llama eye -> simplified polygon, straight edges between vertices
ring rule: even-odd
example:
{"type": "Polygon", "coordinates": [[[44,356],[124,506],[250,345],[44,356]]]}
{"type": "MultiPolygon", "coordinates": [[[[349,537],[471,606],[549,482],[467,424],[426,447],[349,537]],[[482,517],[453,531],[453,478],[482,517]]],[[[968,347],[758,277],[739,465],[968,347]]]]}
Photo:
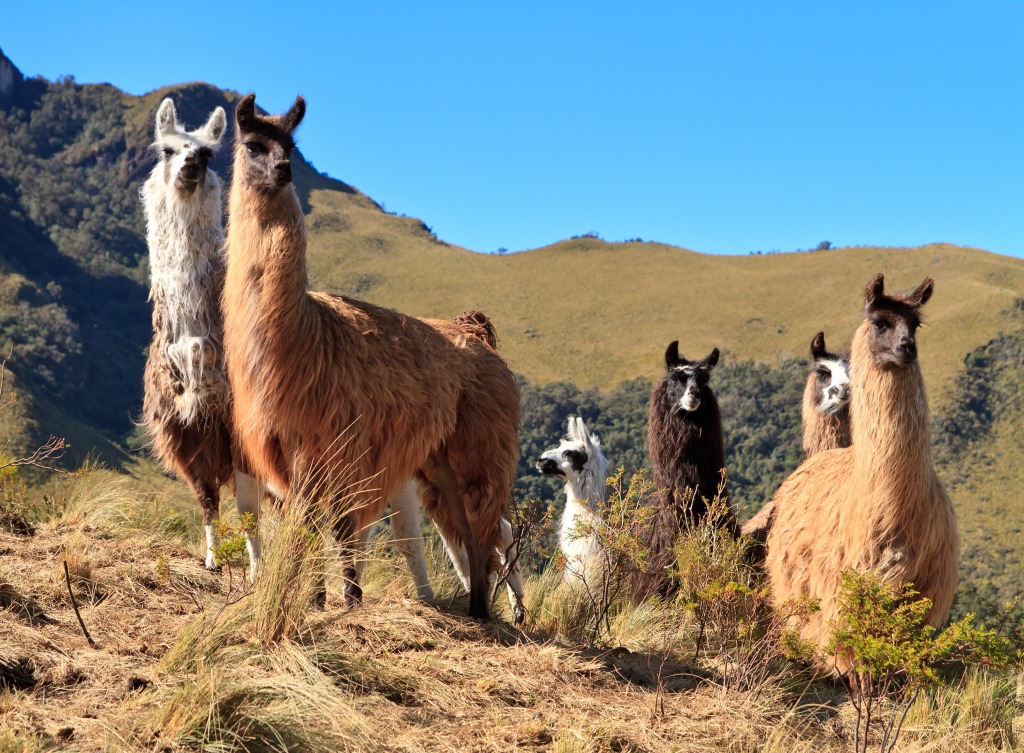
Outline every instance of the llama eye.
{"type": "Polygon", "coordinates": [[[817,375],[822,378],[828,378],[831,376],[831,372],[826,368],[820,368],[816,370],[817,375]]]}
{"type": "Polygon", "coordinates": [[[881,333],[886,331],[889,327],[888,323],[884,321],[874,321],[873,324],[876,332],[881,333]]]}
{"type": "Polygon", "coordinates": [[[568,460],[574,469],[578,471],[583,469],[582,468],[586,465],[587,457],[585,453],[575,450],[569,450],[564,453],[564,457],[568,460]]]}
{"type": "Polygon", "coordinates": [[[174,155],[174,151],[172,148],[166,147],[162,150],[164,155],[168,157],[172,157],[174,155]]]}
{"type": "Polygon", "coordinates": [[[245,144],[248,154],[254,157],[259,156],[265,153],[266,151],[265,147],[261,144],[253,142],[245,144]]]}

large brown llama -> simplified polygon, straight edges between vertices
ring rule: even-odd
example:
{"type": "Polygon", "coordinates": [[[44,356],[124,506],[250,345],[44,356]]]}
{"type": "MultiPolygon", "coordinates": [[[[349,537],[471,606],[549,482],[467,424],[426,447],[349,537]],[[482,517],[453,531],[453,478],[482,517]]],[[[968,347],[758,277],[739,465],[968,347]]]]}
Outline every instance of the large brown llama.
{"type": "Polygon", "coordinates": [[[224,292],[225,338],[237,436],[256,474],[281,497],[328,503],[340,518],[336,533],[342,541],[346,604],[360,600],[355,549],[390,498],[414,477],[424,486],[424,509],[451,543],[464,545],[469,556],[471,617],[488,618],[488,578],[492,555],[501,540],[501,519],[511,492],[518,454],[519,394],[514,377],[498,353],[478,334],[450,321],[419,319],[356,300],[308,291],[305,222],[292,180],[290,162],[294,132],[306,112],[301,96],[284,115],[262,116],[255,111],[255,95],[249,94],[239,102],[229,209],[227,275],[224,292]]]}
{"type": "MultiPolygon", "coordinates": [[[[810,347],[811,359],[802,402],[802,443],[806,459],[822,451],[850,446],[852,441],[849,404],[850,381],[848,353],[836,354],[827,350],[823,331],[814,336],[810,347]]],[[[774,506],[770,500],[759,512],[742,526],[743,535],[753,539],[756,545],[754,556],[757,561],[764,561],[764,547],[774,516],[774,506]]]]}
{"type": "MultiPolygon", "coordinates": [[[[665,352],[666,376],[652,389],[648,419],[648,444],[654,485],[656,510],[649,541],[651,547],[650,568],[633,586],[639,598],[655,594],[668,595],[676,586],[671,574],[673,540],[680,531],[694,526],[709,514],[709,505],[717,496],[725,463],[721,416],[717,400],[710,386],[710,373],[718,363],[720,353],[716,347],[704,360],[689,360],[679,354],[677,341],[672,341],[665,352]]],[[[739,529],[732,511],[727,507],[716,510],[715,525],[738,537],[739,529]]],[[[724,488],[721,496],[728,497],[724,488]]]]}
{"type": "MultiPolygon", "coordinates": [[[[234,477],[239,511],[258,514],[258,487],[254,479],[238,470],[241,461],[232,450],[230,396],[225,368],[219,300],[224,278],[222,203],[219,177],[207,167],[222,138],[226,123],[224,108],[216,108],[202,127],[190,132],[179,124],[172,99],[166,98],[157,108],[154,149],[159,152],[159,160],[140,191],[146,214],[150,266],[153,333],[144,375],[143,423],[157,458],[187,483],[202,508],[207,547],[205,567],[216,570],[214,522],[218,515],[220,488],[234,477]]],[[[248,538],[251,577],[255,577],[259,561],[259,540],[255,535],[248,538]]]]}
{"type": "MultiPolygon", "coordinates": [[[[854,337],[851,354],[852,378],[851,388],[852,446],[819,453],[803,463],[778,490],[774,498],[775,520],[768,537],[766,567],[776,603],[805,595],[820,602],[820,607],[800,629],[803,638],[825,647],[838,612],[841,578],[843,571],[877,572],[887,583],[898,587],[909,583],[933,604],[926,620],[936,628],[944,623],[951,607],[957,583],[958,540],[953,506],[933,467],[930,447],[929,410],[917,352],[916,332],[921,320],[920,309],[932,295],[933,281],[927,278],[910,294],[885,295],[883,275],[878,274],[866,288],[864,319],[854,337]]],[[[845,655],[822,659],[824,666],[842,674],[850,667],[845,655]]]]}

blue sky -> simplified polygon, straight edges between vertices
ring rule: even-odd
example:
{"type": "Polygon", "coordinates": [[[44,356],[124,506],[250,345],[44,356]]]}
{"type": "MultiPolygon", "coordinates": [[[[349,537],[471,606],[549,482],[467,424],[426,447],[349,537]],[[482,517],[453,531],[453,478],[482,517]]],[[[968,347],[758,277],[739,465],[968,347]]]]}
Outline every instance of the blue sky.
{"type": "Polygon", "coordinates": [[[257,102],[270,111],[285,109],[299,92],[308,99],[308,113],[299,133],[300,148],[319,170],[353,184],[393,211],[422,218],[443,239],[478,251],[523,250],[593,230],[609,241],[640,237],[711,253],[806,249],[819,243],[903,246],[945,241],[1024,257],[1024,2],[808,2],[720,0],[716,2],[260,2],[243,3],[5,3],[0,47],[26,75],[74,75],[79,82],[109,82],[135,95],[172,83],[203,79],[220,87],[257,92],[257,102]]]}

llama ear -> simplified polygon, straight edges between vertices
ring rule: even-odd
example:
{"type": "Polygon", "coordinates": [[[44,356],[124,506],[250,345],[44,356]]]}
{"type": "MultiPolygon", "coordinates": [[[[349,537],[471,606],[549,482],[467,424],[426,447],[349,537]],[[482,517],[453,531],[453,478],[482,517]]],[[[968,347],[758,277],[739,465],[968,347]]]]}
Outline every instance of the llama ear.
{"type": "Polygon", "coordinates": [[[826,348],[825,340],[823,332],[818,332],[812,340],[810,351],[813,360],[820,360],[826,358],[828,354],[826,348]]]}
{"type": "Polygon", "coordinates": [[[578,416],[575,418],[576,426],[576,439],[583,444],[590,445],[590,436],[582,416],[578,416]]]}
{"type": "Polygon", "coordinates": [[[201,130],[202,135],[206,141],[212,144],[219,142],[224,133],[226,126],[226,115],[223,107],[217,107],[210,116],[208,120],[201,130]]]}
{"type": "Polygon", "coordinates": [[[868,286],[865,293],[865,301],[867,306],[871,306],[884,296],[884,277],[882,273],[878,273],[871,281],[868,286]]]}
{"type": "Polygon", "coordinates": [[[677,365],[680,361],[678,347],[678,339],[670,343],[666,351],[665,356],[666,366],[671,367],[677,365]]]}
{"type": "Polygon", "coordinates": [[[926,278],[908,298],[908,302],[912,305],[919,307],[924,305],[931,297],[933,290],[934,282],[932,278],[926,278]]]}
{"type": "Polygon", "coordinates": [[[702,362],[705,367],[710,372],[718,363],[720,355],[719,349],[716,346],[712,351],[702,362]]]}
{"type": "Polygon", "coordinates": [[[303,97],[299,94],[290,110],[284,116],[282,120],[282,127],[290,133],[296,129],[304,117],[306,108],[306,103],[303,97]]]}
{"type": "Polygon", "coordinates": [[[576,430],[575,417],[570,415],[567,422],[567,438],[571,440],[576,440],[576,430]]]}
{"type": "Polygon", "coordinates": [[[235,115],[236,123],[240,130],[249,130],[256,119],[255,106],[255,93],[249,93],[239,102],[236,108],[235,115]]]}
{"type": "Polygon", "coordinates": [[[172,134],[175,132],[177,124],[176,112],[174,104],[171,98],[165,98],[161,103],[158,109],[156,117],[156,136],[160,136],[172,134]]]}

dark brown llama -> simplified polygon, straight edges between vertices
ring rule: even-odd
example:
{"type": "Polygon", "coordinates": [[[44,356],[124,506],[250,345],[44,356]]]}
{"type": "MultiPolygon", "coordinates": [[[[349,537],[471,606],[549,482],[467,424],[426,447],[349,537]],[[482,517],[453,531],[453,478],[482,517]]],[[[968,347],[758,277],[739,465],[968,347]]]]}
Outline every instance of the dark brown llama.
{"type": "MultiPolygon", "coordinates": [[[[675,588],[669,572],[672,561],[672,544],[678,532],[693,526],[709,514],[709,505],[717,495],[725,463],[722,424],[718,403],[709,384],[710,373],[718,363],[720,353],[716,347],[705,359],[693,361],[679,355],[677,340],[667,347],[665,357],[667,373],[651,392],[648,425],[648,443],[657,510],[651,536],[651,571],[636,588],[636,595],[667,594],[675,588]]],[[[737,537],[739,531],[733,512],[727,506],[717,513],[716,525],[737,537]]],[[[723,498],[728,494],[723,488],[723,498]]]]}

